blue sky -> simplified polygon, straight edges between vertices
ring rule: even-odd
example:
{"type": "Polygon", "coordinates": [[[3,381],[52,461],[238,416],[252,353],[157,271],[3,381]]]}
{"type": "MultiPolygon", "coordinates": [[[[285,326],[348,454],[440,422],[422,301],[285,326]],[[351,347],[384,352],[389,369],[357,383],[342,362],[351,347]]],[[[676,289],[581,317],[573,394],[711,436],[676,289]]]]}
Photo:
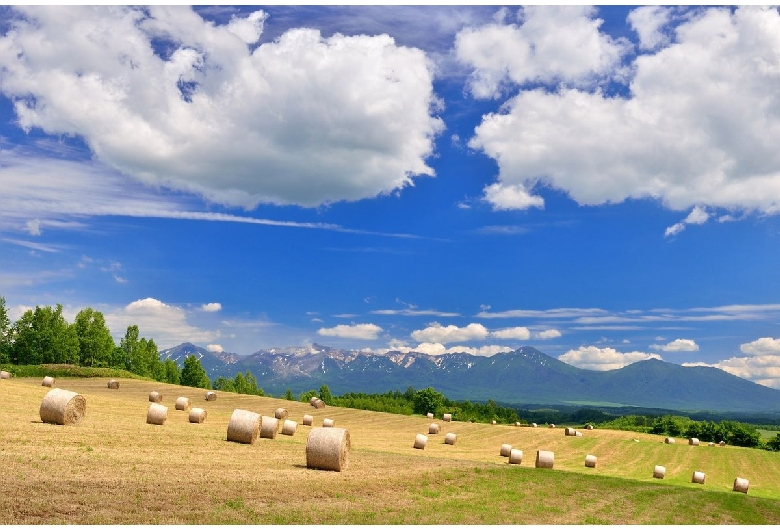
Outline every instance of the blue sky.
{"type": "Polygon", "coordinates": [[[312,6],[107,8],[4,7],[0,14],[0,290],[14,319],[33,306],[63,304],[70,319],[87,305],[104,313],[117,340],[132,323],[164,349],[185,341],[246,355],[261,348],[318,344],[383,353],[391,349],[439,354],[458,350],[485,356],[528,344],[578,367],[607,370],[652,357],[679,364],[705,363],[766,385],[780,387],[780,268],[778,264],[780,193],[780,16],[777,9],[676,7],[534,7],[312,6]]]}

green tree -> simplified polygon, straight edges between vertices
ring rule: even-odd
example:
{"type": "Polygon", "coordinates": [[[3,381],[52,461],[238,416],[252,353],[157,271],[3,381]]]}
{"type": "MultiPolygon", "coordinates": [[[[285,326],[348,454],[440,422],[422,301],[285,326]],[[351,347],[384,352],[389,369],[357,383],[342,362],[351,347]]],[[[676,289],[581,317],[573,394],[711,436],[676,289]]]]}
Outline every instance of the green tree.
{"type": "Polygon", "coordinates": [[[75,328],[66,321],[62,314],[62,305],[58,304],[54,310],[49,306],[44,307],[36,306],[35,310],[27,310],[11,329],[13,343],[10,354],[10,361],[16,364],[41,364],[54,363],[77,364],[79,359],[79,343],[75,328]]]}
{"type": "Polygon", "coordinates": [[[8,363],[10,360],[10,354],[11,338],[10,334],[11,328],[11,323],[7,311],[5,298],[0,295],[0,363],[8,363]]]}
{"type": "Polygon", "coordinates": [[[116,346],[105,321],[103,314],[88,307],[78,313],[73,324],[79,341],[79,362],[80,366],[101,367],[109,366],[116,346]]]}
{"type": "Polygon", "coordinates": [[[329,388],[327,385],[323,384],[320,388],[320,393],[319,398],[326,404],[333,404],[333,397],[329,388]]]}
{"type": "Polygon", "coordinates": [[[285,399],[290,401],[294,401],[294,397],[290,388],[287,388],[285,395],[285,399]]]}
{"type": "Polygon", "coordinates": [[[413,411],[418,414],[436,413],[441,407],[445,397],[440,393],[436,391],[431,387],[420,390],[414,393],[413,400],[413,411]]]}
{"type": "Polygon", "coordinates": [[[299,395],[299,401],[308,403],[312,397],[318,396],[317,395],[317,391],[312,389],[308,391],[304,392],[299,395]]]}
{"type": "Polygon", "coordinates": [[[208,389],[210,388],[210,381],[198,358],[193,355],[190,355],[185,358],[180,377],[180,385],[208,389]]]}
{"type": "Polygon", "coordinates": [[[163,381],[172,384],[178,385],[180,382],[180,378],[181,372],[176,362],[169,358],[168,358],[163,362],[164,368],[164,377],[163,381]]]}

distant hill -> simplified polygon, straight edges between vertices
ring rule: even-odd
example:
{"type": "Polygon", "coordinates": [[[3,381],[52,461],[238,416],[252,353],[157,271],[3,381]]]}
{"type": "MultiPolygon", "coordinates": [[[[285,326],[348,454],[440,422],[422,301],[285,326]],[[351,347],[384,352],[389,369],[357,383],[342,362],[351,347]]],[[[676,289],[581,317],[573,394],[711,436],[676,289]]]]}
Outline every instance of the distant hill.
{"type": "Polygon", "coordinates": [[[327,384],[334,394],[353,392],[380,393],[393,390],[404,390],[410,386],[418,389],[431,386],[454,400],[485,401],[489,399],[507,404],[593,405],[666,409],[682,411],[754,412],[780,413],[780,390],[768,388],[710,367],[686,367],[653,359],[632,364],[617,370],[603,372],[582,369],[566,364],[531,347],[523,347],[511,352],[485,357],[459,353],[435,356],[414,352],[409,353],[393,352],[383,355],[337,349],[315,344],[310,347],[264,349],[247,356],[225,353],[214,353],[187,343],[160,352],[162,358],[172,358],[181,364],[186,355],[197,355],[210,377],[234,377],[236,373],[251,371],[264,391],[278,395],[290,389],[297,394],[327,384]]]}

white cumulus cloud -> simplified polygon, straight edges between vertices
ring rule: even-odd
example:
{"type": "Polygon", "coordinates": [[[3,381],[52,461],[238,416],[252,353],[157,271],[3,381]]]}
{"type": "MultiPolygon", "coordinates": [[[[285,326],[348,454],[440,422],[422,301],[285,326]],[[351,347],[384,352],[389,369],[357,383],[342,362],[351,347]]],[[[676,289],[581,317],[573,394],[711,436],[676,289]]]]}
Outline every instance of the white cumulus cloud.
{"type": "Polygon", "coordinates": [[[494,331],[489,334],[494,338],[503,339],[510,339],[527,340],[531,337],[531,333],[527,327],[515,327],[494,331]]]}
{"type": "Polygon", "coordinates": [[[461,342],[486,339],[490,332],[483,325],[476,323],[471,323],[464,327],[460,327],[453,325],[444,326],[434,321],[426,328],[422,330],[416,330],[411,333],[411,337],[416,341],[422,342],[439,343],[445,344],[455,342],[461,342]]]}
{"type": "Polygon", "coordinates": [[[654,344],[650,346],[650,348],[667,352],[686,352],[699,351],[699,345],[694,341],[690,339],[676,339],[666,344],[654,344]]]}
{"type": "Polygon", "coordinates": [[[291,29],[273,41],[254,47],[267,20],[262,10],[222,25],[205,21],[188,6],[153,6],[146,8],[115,6],[14,6],[10,12],[12,29],[0,39],[0,92],[13,101],[17,122],[26,131],[37,129],[51,135],[74,135],[82,138],[96,159],[144,183],[197,193],[224,205],[251,207],[259,203],[294,204],[306,206],[371,197],[411,185],[413,176],[434,174],[425,161],[433,152],[433,139],[443,128],[441,120],[433,115],[439,103],[433,92],[431,63],[422,50],[397,45],[389,35],[322,36],[316,29],[291,29]],[[155,53],[153,41],[169,48],[165,55],[155,53]]]}
{"type": "Polygon", "coordinates": [[[661,359],[660,355],[647,353],[636,351],[632,352],[622,353],[610,347],[600,348],[593,346],[581,346],[576,350],[570,350],[564,354],[558,357],[559,360],[577,367],[587,369],[601,371],[615,370],[636,362],[649,359],[661,359]]]}
{"type": "Polygon", "coordinates": [[[556,329],[548,329],[543,331],[535,333],[535,338],[543,340],[558,338],[562,336],[561,332],[556,329]]]}
{"type": "Polygon", "coordinates": [[[208,344],[206,347],[207,350],[213,353],[219,353],[224,351],[223,347],[221,345],[217,344],[208,344]]]}
{"type": "Polygon", "coordinates": [[[331,328],[320,328],[316,333],[322,336],[370,340],[375,340],[384,329],[374,324],[360,324],[346,325],[342,324],[331,328]]]}
{"type": "Polygon", "coordinates": [[[763,354],[753,355],[752,352],[750,357],[733,357],[713,364],[709,364],[700,362],[696,363],[684,363],[683,366],[707,366],[717,368],[737,376],[765,386],[780,389],[780,353],[776,354],[763,354]]]}
{"type": "Polygon", "coordinates": [[[201,310],[205,312],[216,312],[221,311],[222,307],[221,303],[215,302],[211,303],[201,304],[201,310]]]}
{"type": "Polygon", "coordinates": [[[665,27],[671,19],[671,9],[664,6],[654,5],[656,6],[642,6],[631,11],[628,16],[627,20],[639,37],[639,44],[641,49],[646,50],[651,50],[665,44],[669,41],[669,37],[665,32],[665,27]]]}
{"type": "Polygon", "coordinates": [[[772,355],[780,355],[780,339],[777,339],[769,337],[763,337],[749,343],[742,344],[740,347],[740,351],[746,354],[755,356],[772,355]]]}

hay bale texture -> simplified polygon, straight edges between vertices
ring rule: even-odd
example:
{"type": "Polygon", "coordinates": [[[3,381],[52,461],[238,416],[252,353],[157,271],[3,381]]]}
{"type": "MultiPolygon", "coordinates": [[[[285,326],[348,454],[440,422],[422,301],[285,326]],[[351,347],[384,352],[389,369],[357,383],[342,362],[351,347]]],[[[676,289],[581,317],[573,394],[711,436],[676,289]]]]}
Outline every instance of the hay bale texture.
{"type": "Polygon", "coordinates": [[[0,371],[0,379],[9,379],[11,378],[11,374],[9,372],[5,371],[0,371]]]}
{"type": "Polygon", "coordinates": [[[107,386],[108,389],[119,389],[119,382],[113,379],[108,381],[107,386]]]}
{"type": "Polygon", "coordinates": [[[575,436],[575,429],[566,427],[568,428],[565,428],[565,436],[575,436]]]}
{"type": "Polygon", "coordinates": [[[492,425],[496,425],[497,423],[497,421],[496,420],[492,420],[491,423],[492,425]]]}
{"type": "Polygon", "coordinates": [[[667,437],[664,439],[664,443],[667,444],[673,444],[675,443],[675,439],[671,437],[667,437]]]}
{"type": "Polygon", "coordinates": [[[218,398],[217,397],[216,393],[212,391],[208,391],[205,395],[205,400],[208,401],[214,401],[218,398]]]}
{"type": "Polygon", "coordinates": [[[700,442],[698,438],[692,437],[688,440],[689,445],[694,446],[699,446],[700,444],[700,442]]]}
{"type": "Polygon", "coordinates": [[[198,423],[198,424],[202,423],[206,420],[207,416],[207,411],[201,408],[192,408],[189,412],[189,422],[192,423],[198,423]]]}
{"type": "Polygon", "coordinates": [[[276,409],[274,413],[274,417],[277,419],[282,420],[286,419],[288,417],[288,413],[287,409],[281,407],[276,409]]]}
{"type": "Polygon", "coordinates": [[[349,430],[341,428],[325,428],[319,427],[311,430],[307,439],[306,452],[306,462],[307,468],[325,470],[342,471],[348,467],[348,457],[351,446],[349,430]]]}
{"type": "Polygon", "coordinates": [[[594,428],[594,426],[589,424],[586,426],[586,430],[593,430],[594,428]]]}
{"type": "Polygon", "coordinates": [[[502,444],[500,448],[500,456],[504,457],[508,457],[509,456],[512,449],[512,446],[509,444],[502,444]]]}
{"type": "Polygon", "coordinates": [[[548,427],[552,429],[553,428],[555,428],[555,424],[551,423],[547,425],[549,426],[548,427]]]}
{"type": "Polygon", "coordinates": [[[692,476],[692,483],[704,484],[706,476],[704,472],[696,471],[695,471],[692,476]]]}
{"type": "Polygon", "coordinates": [[[429,433],[427,434],[439,434],[440,430],[440,426],[436,423],[431,423],[429,426],[429,433]]]}
{"type": "Polygon", "coordinates": [[[191,403],[189,398],[182,396],[178,397],[175,403],[175,410],[189,411],[191,407],[191,403]]]}
{"type": "Polygon", "coordinates": [[[45,376],[42,381],[41,385],[45,387],[53,387],[55,382],[54,378],[50,376],[45,376]]]}
{"type": "Polygon", "coordinates": [[[295,434],[297,427],[297,423],[292,420],[284,420],[281,432],[282,435],[291,436],[295,434]]]}
{"type": "Polygon", "coordinates": [[[259,434],[261,417],[260,414],[241,409],[235,409],[229,421],[227,432],[227,441],[232,441],[240,443],[249,444],[254,444],[259,434]]]}
{"type": "Polygon", "coordinates": [[[443,414],[443,421],[447,422],[451,422],[452,420],[452,414],[450,413],[445,413],[447,414],[443,414]]]}
{"type": "Polygon", "coordinates": [[[320,409],[326,407],[325,402],[318,398],[314,398],[313,397],[314,401],[309,403],[317,409],[320,409]]]}
{"type": "Polygon", "coordinates": [[[742,478],[738,477],[734,479],[733,487],[733,491],[747,494],[749,486],[749,480],[742,478]]]}
{"type": "Polygon", "coordinates": [[[162,400],[162,396],[159,392],[155,391],[150,392],[148,399],[150,403],[160,403],[162,400]]]}
{"type": "Polygon", "coordinates": [[[585,462],[585,467],[594,468],[596,467],[597,459],[597,457],[589,454],[590,455],[586,455],[585,462]]]}
{"type": "Polygon", "coordinates": [[[86,399],[81,395],[75,392],[57,388],[53,388],[44,397],[40,406],[39,412],[41,420],[45,423],[51,423],[59,425],[67,425],[78,424],[84,417],[86,410],[86,399]]]}
{"type": "Polygon", "coordinates": [[[726,446],[726,442],[724,441],[720,441],[718,445],[721,447],[725,447],[726,446]]]}
{"type": "Polygon", "coordinates": [[[533,423],[532,422],[531,427],[536,428],[538,427],[538,424],[537,423],[533,423]]]}
{"type": "Polygon", "coordinates": [[[413,447],[415,449],[425,449],[428,440],[427,436],[426,436],[422,434],[417,434],[415,438],[415,439],[413,447]]]}
{"type": "Polygon", "coordinates": [[[662,479],[664,478],[666,469],[665,468],[665,467],[660,465],[656,465],[654,468],[653,474],[653,478],[662,479]]]}
{"type": "Polygon", "coordinates": [[[452,433],[446,433],[444,443],[450,445],[454,445],[456,441],[456,434],[452,433]]]}
{"type": "Polygon", "coordinates": [[[578,437],[582,437],[583,436],[582,432],[575,430],[574,435],[574,436],[578,437]]]}
{"type": "Polygon", "coordinates": [[[536,455],[535,468],[543,468],[552,469],[554,465],[554,452],[550,451],[538,450],[536,455]]]}
{"type": "Polygon", "coordinates": [[[276,417],[263,416],[261,417],[260,432],[260,438],[275,439],[279,429],[279,421],[276,417]]]}
{"type": "Polygon", "coordinates": [[[320,399],[316,396],[312,396],[309,401],[310,405],[314,406],[315,402],[319,400],[320,399]]]}
{"type": "Polygon", "coordinates": [[[325,418],[323,421],[323,427],[330,428],[334,427],[335,426],[335,422],[333,419],[325,418]]]}
{"type": "Polygon", "coordinates": [[[312,426],[313,424],[313,416],[309,415],[310,414],[306,414],[303,416],[303,420],[302,422],[304,426],[312,426]]]}
{"type": "Polygon", "coordinates": [[[430,412],[426,414],[426,416],[428,419],[432,419],[434,418],[434,414],[430,412]]]}
{"type": "Polygon", "coordinates": [[[147,412],[147,416],[146,423],[154,425],[163,425],[167,419],[167,415],[168,407],[155,402],[151,402],[149,408],[147,412]]]}
{"type": "Polygon", "coordinates": [[[510,452],[508,462],[510,464],[516,464],[518,465],[522,463],[523,451],[518,449],[512,449],[510,452]]]}

